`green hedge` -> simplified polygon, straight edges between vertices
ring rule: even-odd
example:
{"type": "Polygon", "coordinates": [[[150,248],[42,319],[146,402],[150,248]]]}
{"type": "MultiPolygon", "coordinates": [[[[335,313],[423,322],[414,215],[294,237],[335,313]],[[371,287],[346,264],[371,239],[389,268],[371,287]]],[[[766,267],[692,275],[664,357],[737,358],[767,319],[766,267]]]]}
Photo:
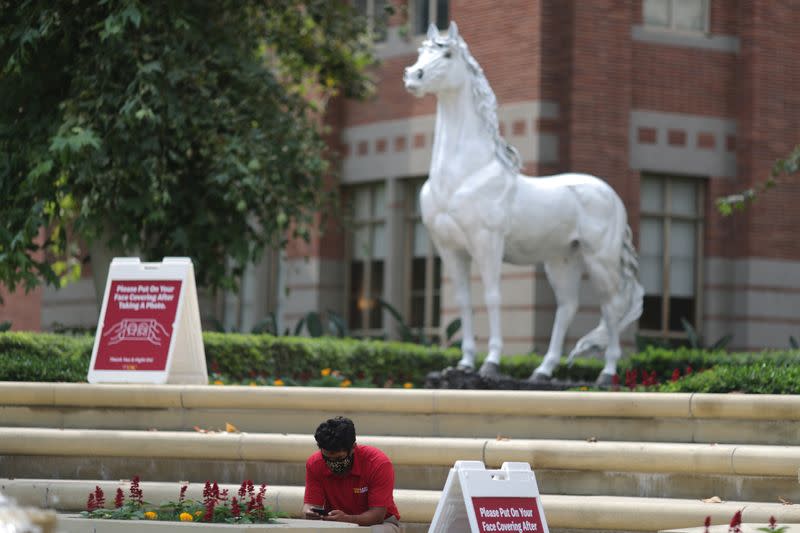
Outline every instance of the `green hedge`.
{"type": "Polygon", "coordinates": [[[735,392],[759,394],[800,394],[800,366],[768,360],[752,363],[741,366],[718,366],[700,373],[696,373],[663,385],[658,389],[663,392],[681,392],[726,393],[735,392]]]}
{"type": "Polygon", "coordinates": [[[209,370],[234,380],[243,381],[261,376],[286,379],[302,382],[318,377],[323,368],[337,370],[354,381],[368,381],[378,386],[390,381],[396,383],[413,382],[417,387],[422,384],[428,372],[441,369],[458,361],[459,351],[452,349],[429,348],[408,343],[329,338],[275,337],[265,334],[254,335],[214,333],[204,333],[205,349],[209,370]]]}
{"type": "Polygon", "coordinates": [[[679,370],[681,376],[687,375],[687,368],[693,373],[721,366],[735,366],[748,365],[765,361],[771,362],[777,365],[800,365],[800,350],[791,350],[731,353],[723,351],[709,351],[686,348],[671,349],[650,347],[642,352],[633,354],[619,362],[618,372],[622,378],[628,370],[655,372],[659,382],[670,381],[675,370],[679,370]]]}
{"type": "Polygon", "coordinates": [[[0,334],[0,381],[63,381],[70,382],[85,381],[91,357],[93,338],[89,336],[76,337],[54,334],[8,332],[0,334]]]}
{"type": "MultiPolygon", "coordinates": [[[[252,335],[208,332],[203,334],[208,367],[215,380],[218,376],[227,382],[245,382],[270,383],[278,377],[289,383],[307,383],[316,379],[318,384],[335,385],[338,381],[334,379],[320,381],[320,370],[327,368],[338,371],[357,385],[378,386],[411,382],[416,387],[423,386],[427,373],[457,364],[460,351],[398,342],[326,338],[275,337],[266,334],[252,335]]],[[[739,390],[746,392],[796,393],[795,377],[800,366],[800,349],[757,353],[732,353],[685,349],[650,348],[619,361],[619,369],[622,385],[627,371],[655,373],[664,390],[723,392],[739,390]],[[694,374],[675,383],[670,382],[676,368],[683,377],[690,366],[694,374]],[[770,368],[768,374],[786,378],[761,380],[764,373],[746,369],[770,368]]],[[[0,381],[85,381],[92,350],[93,337],[17,332],[0,333],[0,381]]],[[[556,369],[554,376],[561,380],[594,381],[603,366],[603,360],[594,358],[580,358],[569,369],[564,363],[556,369]]],[[[501,372],[520,379],[527,378],[541,361],[541,355],[528,354],[502,357],[501,372]]]]}

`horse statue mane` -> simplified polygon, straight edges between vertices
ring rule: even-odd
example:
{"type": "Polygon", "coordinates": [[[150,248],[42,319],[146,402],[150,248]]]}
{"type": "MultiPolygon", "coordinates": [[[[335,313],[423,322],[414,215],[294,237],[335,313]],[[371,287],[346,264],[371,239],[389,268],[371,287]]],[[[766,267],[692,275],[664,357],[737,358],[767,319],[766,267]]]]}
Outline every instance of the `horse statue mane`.
{"type": "Polygon", "coordinates": [[[503,139],[499,132],[496,98],[483,71],[459,33],[456,23],[452,21],[445,37],[431,24],[416,63],[404,70],[405,89],[420,97],[429,92],[438,98],[435,132],[430,173],[420,192],[420,210],[423,222],[452,280],[462,320],[462,356],[459,367],[474,368],[475,350],[470,289],[470,264],[474,260],[482,278],[490,331],[489,352],[479,372],[488,378],[498,374],[502,349],[500,279],[502,262],[520,265],[543,263],[558,304],[548,350],[541,365],[530,376],[531,381],[549,380],[560,361],[566,332],[578,309],[578,290],[583,273],[587,273],[601,299],[601,320],[597,327],[579,340],[568,358],[593,350],[604,350],[606,362],[597,383],[611,384],[621,352],[619,333],[641,315],[643,290],[638,281],[638,263],[623,202],[606,181],[588,174],[570,173],[534,179],[519,173],[523,163],[517,150],[503,139]]]}
{"type": "Polygon", "coordinates": [[[476,109],[494,143],[496,158],[513,174],[519,173],[522,166],[522,161],[517,149],[506,141],[500,134],[497,113],[497,102],[496,97],[481,67],[470,52],[467,44],[461,36],[457,36],[457,42],[472,78],[472,93],[476,109]]]}

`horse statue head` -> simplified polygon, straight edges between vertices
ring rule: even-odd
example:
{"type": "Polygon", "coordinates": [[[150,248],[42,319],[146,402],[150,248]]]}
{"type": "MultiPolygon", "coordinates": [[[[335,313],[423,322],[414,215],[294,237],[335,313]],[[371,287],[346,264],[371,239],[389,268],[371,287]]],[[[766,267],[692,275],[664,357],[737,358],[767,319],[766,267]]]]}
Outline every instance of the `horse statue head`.
{"type": "MultiPolygon", "coordinates": [[[[457,23],[451,21],[446,35],[442,35],[434,24],[430,24],[425,41],[420,46],[418,60],[412,66],[405,68],[403,77],[406,90],[418,97],[434,93],[440,100],[451,100],[455,102],[459,93],[465,92],[472,105],[464,105],[464,101],[457,103],[462,106],[454,111],[457,115],[469,110],[474,110],[480,135],[485,135],[495,157],[513,174],[518,173],[522,165],[522,161],[516,149],[501,137],[497,115],[497,100],[479,64],[471,54],[466,43],[459,33],[457,23]]],[[[439,118],[445,123],[449,117],[444,112],[439,118]]]]}
{"type": "Polygon", "coordinates": [[[446,36],[441,36],[436,26],[431,24],[428,30],[426,39],[419,50],[419,56],[415,64],[405,69],[404,74],[404,81],[406,89],[414,95],[419,97],[429,93],[438,93],[459,88],[465,84],[469,76],[468,65],[462,50],[466,50],[466,45],[463,39],[459,36],[456,22],[451,22],[446,36]]]}

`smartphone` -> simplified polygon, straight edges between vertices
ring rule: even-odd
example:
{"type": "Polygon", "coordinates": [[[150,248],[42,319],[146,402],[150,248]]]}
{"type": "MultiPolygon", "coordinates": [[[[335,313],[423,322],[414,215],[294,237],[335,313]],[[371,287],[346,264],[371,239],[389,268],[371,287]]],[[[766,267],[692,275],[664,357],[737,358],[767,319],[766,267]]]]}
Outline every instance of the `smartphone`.
{"type": "Polygon", "coordinates": [[[329,512],[323,508],[313,507],[312,506],[311,511],[322,516],[326,516],[330,513],[329,512]]]}

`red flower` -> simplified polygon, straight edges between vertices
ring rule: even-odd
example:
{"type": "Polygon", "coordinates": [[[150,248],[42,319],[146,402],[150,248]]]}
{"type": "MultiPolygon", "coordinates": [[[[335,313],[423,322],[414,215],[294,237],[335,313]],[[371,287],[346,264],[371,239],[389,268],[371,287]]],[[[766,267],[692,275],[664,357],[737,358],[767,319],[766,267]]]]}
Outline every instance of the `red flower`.
{"type": "Polygon", "coordinates": [[[206,507],[206,511],[203,520],[209,522],[213,521],[214,512],[216,501],[212,498],[207,501],[205,505],[206,507]]]}
{"type": "Polygon", "coordinates": [[[690,375],[693,371],[692,367],[689,365],[688,364],[685,370],[685,375],[690,375]]]}
{"type": "Polygon", "coordinates": [[[143,492],[140,487],[140,480],[139,476],[134,476],[131,482],[130,489],[130,494],[131,500],[135,502],[139,505],[143,505],[143,492]]]}
{"type": "Polygon", "coordinates": [[[638,371],[635,369],[627,371],[626,370],[625,384],[631,391],[636,387],[638,375],[638,371]]]}
{"type": "Polygon", "coordinates": [[[262,511],[264,510],[264,506],[263,502],[267,486],[265,485],[267,484],[262,484],[260,487],[258,494],[256,498],[256,506],[258,510],[262,511]]]}
{"type": "Polygon", "coordinates": [[[730,523],[729,532],[736,533],[742,532],[740,526],[742,522],[742,510],[738,510],[733,516],[730,523]]]}
{"type": "Polygon", "coordinates": [[[250,480],[246,480],[244,481],[243,481],[237,493],[240,499],[244,499],[246,492],[247,494],[248,481],[250,480]]]}
{"type": "Polygon", "coordinates": [[[769,527],[774,530],[777,522],[774,516],[770,516],[769,523],[769,527]]]}
{"type": "Polygon", "coordinates": [[[673,372],[672,374],[671,381],[674,382],[678,381],[680,378],[680,370],[676,368],[673,372]]]}
{"type": "Polygon", "coordinates": [[[115,500],[115,508],[119,508],[123,506],[124,502],[124,494],[121,488],[117,488],[115,500]]]}
{"type": "Polygon", "coordinates": [[[231,513],[234,518],[239,518],[240,516],[240,509],[239,504],[236,498],[237,497],[233,497],[231,503],[231,513]]]}
{"type": "Polygon", "coordinates": [[[711,517],[709,516],[708,515],[705,519],[704,523],[705,529],[705,533],[709,533],[709,529],[711,525],[711,517]]]}
{"type": "Polygon", "coordinates": [[[104,493],[100,487],[96,486],[94,495],[97,508],[101,508],[105,506],[105,500],[104,493]]]}
{"type": "Polygon", "coordinates": [[[183,503],[185,499],[185,494],[188,488],[188,485],[183,485],[180,490],[179,499],[179,503],[183,503]]]}
{"type": "Polygon", "coordinates": [[[97,506],[94,493],[90,492],[87,501],[86,508],[88,512],[91,512],[97,509],[97,506]]]}

